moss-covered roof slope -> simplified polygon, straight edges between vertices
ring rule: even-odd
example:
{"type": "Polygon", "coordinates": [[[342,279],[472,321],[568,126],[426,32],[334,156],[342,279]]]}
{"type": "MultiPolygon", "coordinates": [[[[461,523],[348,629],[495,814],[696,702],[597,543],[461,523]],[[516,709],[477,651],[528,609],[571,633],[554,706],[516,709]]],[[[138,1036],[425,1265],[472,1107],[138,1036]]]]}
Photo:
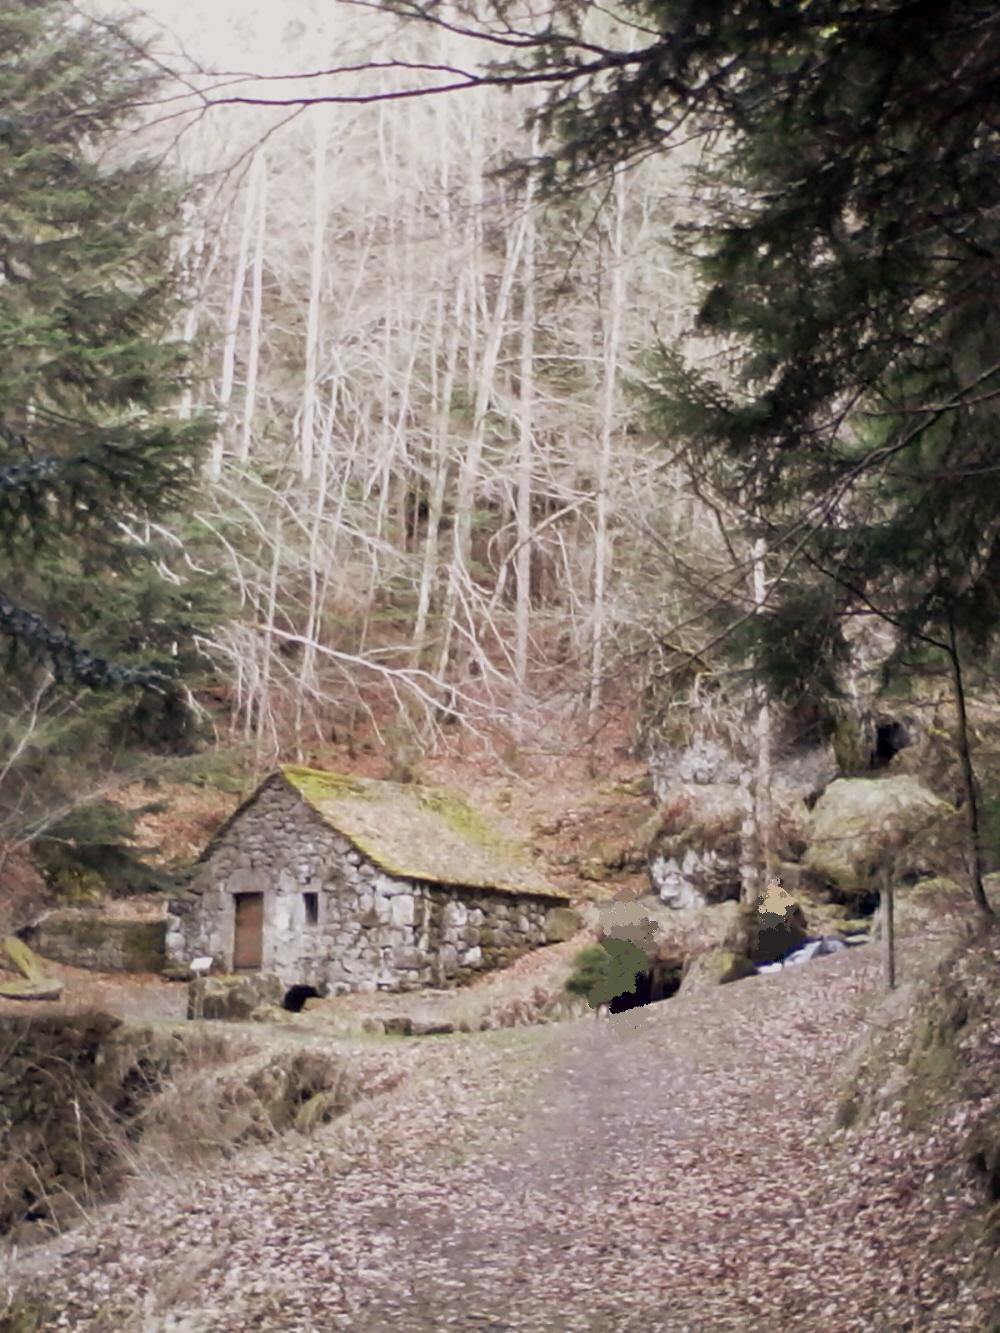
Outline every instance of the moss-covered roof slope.
{"type": "Polygon", "coordinates": [[[460,796],[440,788],[370,779],[285,764],[280,771],[282,777],[333,827],[382,869],[399,878],[496,890],[517,895],[532,894],[565,901],[569,895],[542,882],[518,846],[493,831],[460,796]]]}

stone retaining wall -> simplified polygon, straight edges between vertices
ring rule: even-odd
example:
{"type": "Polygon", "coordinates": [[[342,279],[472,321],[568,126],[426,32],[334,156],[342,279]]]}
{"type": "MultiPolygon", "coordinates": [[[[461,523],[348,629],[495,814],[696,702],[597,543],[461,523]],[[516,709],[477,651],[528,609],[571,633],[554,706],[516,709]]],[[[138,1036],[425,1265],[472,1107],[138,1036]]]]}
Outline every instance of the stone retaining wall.
{"type": "Polygon", "coordinates": [[[117,918],[95,911],[68,909],[49,913],[33,925],[20,932],[20,937],[42,957],[71,966],[101,971],[160,972],[165,964],[166,921],[117,918]]]}
{"type": "Polygon", "coordinates": [[[551,898],[397,878],[382,870],[322,819],[296,791],[280,780],[266,785],[223,831],[186,892],[169,905],[167,952],[176,963],[188,963],[194,956],[212,956],[223,971],[233,968],[234,894],[256,892],[264,894],[263,971],[276,973],[286,985],[307,984],[330,994],[356,990],[401,990],[460,984],[480,972],[505,965],[545,940],[545,914],[553,905],[551,898]],[[316,894],[317,920],[308,921],[306,894],[316,894]]]}

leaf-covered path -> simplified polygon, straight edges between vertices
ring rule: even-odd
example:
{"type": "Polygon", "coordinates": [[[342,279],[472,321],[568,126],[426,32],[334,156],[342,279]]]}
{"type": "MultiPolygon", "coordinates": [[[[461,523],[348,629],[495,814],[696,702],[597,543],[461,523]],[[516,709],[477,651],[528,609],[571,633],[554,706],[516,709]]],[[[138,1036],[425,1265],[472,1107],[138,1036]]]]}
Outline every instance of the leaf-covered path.
{"type": "Polygon", "coordinates": [[[987,1330],[993,1326],[981,1292],[961,1289],[961,1255],[935,1249],[936,1239],[968,1202],[961,1194],[943,1199],[922,1188],[928,1164],[903,1153],[890,1135],[871,1137],[848,1153],[828,1142],[835,1067],[864,1028],[865,994],[876,982],[877,960],[865,949],[604,1020],[399,1044],[409,1075],[395,1091],[358,1106],[345,1119],[308,1139],[293,1134],[228,1162],[200,1181],[156,1179],[52,1247],[44,1287],[61,1312],[45,1327],[203,1333],[347,1330],[423,1333],[438,1329],[699,1333],[712,1330],[987,1330]]]}

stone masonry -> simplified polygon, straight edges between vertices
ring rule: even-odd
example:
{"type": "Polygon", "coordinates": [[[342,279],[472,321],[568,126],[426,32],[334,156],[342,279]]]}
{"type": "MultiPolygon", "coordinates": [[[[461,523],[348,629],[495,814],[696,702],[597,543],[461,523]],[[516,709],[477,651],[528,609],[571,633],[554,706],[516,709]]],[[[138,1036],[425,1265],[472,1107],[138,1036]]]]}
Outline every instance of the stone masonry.
{"type": "Polygon", "coordinates": [[[452,987],[483,971],[503,966],[545,941],[545,919],[555,897],[398,878],[377,865],[321,817],[297,791],[278,777],[270,779],[211,843],[186,892],[170,903],[167,927],[167,953],[172,962],[185,963],[198,956],[212,956],[217,967],[227,972],[233,968],[235,893],[263,893],[264,911],[262,971],[276,974],[285,985],[313,985],[323,994],[382,989],[397,991],[429,986],[452,987]]]}

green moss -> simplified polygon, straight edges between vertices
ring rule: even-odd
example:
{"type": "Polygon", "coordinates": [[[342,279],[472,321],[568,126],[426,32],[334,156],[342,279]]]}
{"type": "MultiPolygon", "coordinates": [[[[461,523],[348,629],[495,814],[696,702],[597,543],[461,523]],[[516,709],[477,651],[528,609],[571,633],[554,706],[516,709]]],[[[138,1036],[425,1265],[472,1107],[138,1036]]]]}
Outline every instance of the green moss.
{"type": "Polygon", "coordinates": [[[835,758],[841,772],[854,772],[867,767],[867,758],[862,741],[861,729],[855,719],[841,718],[834,724],[831,740],[835,758]]]}
{"type": "Polygon", "coordinates": [[[45,979],[45,967],[42,959],[21,940],[14,936],[5,936],[0,943],[0,951],[28,982],[37,983],[45,979]]]}
{"type": "Polygon", "coordinates": [[[286,764],[282,766],[281,771],[285,778],[312,804],[332,795],[348,795],[365,799],[371,799],[372,791],[363,780],[349,775],[314,769],[299,765],[286,764]]]}
{"type": "Polygon", "coordinates": [[[440,788],[415,788],[415,794],[420,804],[440,817],[459,836],[479,846],[508,855],[514,850],[508,842],[485,824],[481,817],[458,796],[440,788]]]}
{"type": "Polygon", "coordinates": [[[377,865],[397,878],[483,888],[522,895],[534,895],[565,901],[568,895],[538,882],[529,862],[510,841],[496,833],[461,797],[444,789],[360,778],[287,764],[280,771],[285,780],[334,828],[377,865]]]}

